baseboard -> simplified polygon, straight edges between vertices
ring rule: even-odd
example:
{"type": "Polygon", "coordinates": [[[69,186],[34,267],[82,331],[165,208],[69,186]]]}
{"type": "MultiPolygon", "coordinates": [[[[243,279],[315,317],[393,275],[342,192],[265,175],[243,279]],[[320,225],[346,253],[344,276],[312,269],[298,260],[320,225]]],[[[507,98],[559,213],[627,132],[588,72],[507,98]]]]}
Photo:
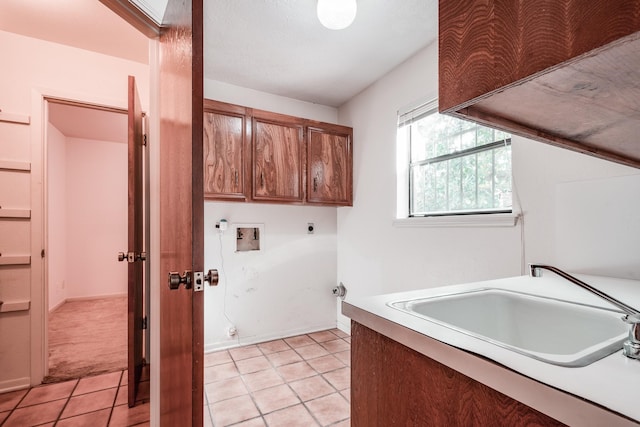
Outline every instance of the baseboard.
{"type": "Polygon", "coordinates": [[[350,323],[345,324],[339,321],[337,323],[337,328],[343,332],[347,334],[351,335],[351,327],[350,323]]]}
{"type": "Polygon", "coordinates": [[[205,345],[204,352],[207,353],[248,345],[280,339],[287,338],[299,335],[312,333],[336,328],[336,323],[307,328],[293,329],[270,334],[257,335],[245,338],[239,337],[240,339],[223,341],[205,345]]]}
{"type": "Polygon", "coordinates": [[[3,393],[18,390],[25,389],[30,387],[30,377],[24,377],[22,378],[18,378],[10,380],[2,381],[0,383],[0,393],[3,393]]]}
{"type": "Polygon", "coordinates": [[[80,297],[75,297],[67,298],[66,297],[65,302],[79,301],[84,301],[101,299],[118,298],[126,297],[129,295],[126,293],[118,293],[116,294],[96,295],[80,297]]]}
{"type": "Polygon", "coordinates": [[[49,309],[49,314],[53,313],[54,312],[62,306],[66,301],[67,300],[63,299],[54,306],[53,307],[49,309]]]}
{"type": "Polygon", "coordinates": [[[81,301],[87,301],[100,299],[121,298],[125,298],[129,295],[126,293],[120,293],[116,294],[96,295],[91,296],[79,297],[73,297],[67,298],[56,304],[53,308],[49,309],[49,314],[53,313],[63,305],[68,302],[81,301]]]}

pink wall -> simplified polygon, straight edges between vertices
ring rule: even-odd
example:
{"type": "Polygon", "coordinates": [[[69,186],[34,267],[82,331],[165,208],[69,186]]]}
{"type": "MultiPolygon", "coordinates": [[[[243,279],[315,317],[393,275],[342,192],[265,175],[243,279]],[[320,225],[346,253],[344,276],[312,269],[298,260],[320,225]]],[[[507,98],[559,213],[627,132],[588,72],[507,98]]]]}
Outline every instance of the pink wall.
{"type": "Polygon", "coordinates": [[[61,304],[66,298],[66,294],[64,286],[66,277],[66,252],[67,232],[66,223],[66,138],[59,130],[48,123],[47,132],[47,155],[48,159],[47,176],[47,197],[48,213],[47,222],[48,236],[47,240],[48,268],[47,280],[48,284],[48,306],[50,310],[61,304]]]}
{"type": "Polygon", "coordinates": [[[67,298],[77,298],[123,294],[127,292],[126,277],[127,272],[126,263],[117,262],[117,253],[127,249],[127,145],[123,143],[67,138],[66,205],[67,216],[66,277],[67,298]]]}
{"type": "MultiPolygon", "coordinates": [[[[41,202],[42,171],[40,154],[43,150],[41,136],[44,130],[42,95],[127,108],[127,75],[135,75],[144,110],[149,110],[149,65],[0,31],[0,55],[3,64],[0,82],[0,108],[4,112],[30,116],[30,124],[19,126],[0,126],[0,159],[31,163],[31,177],[27,176],[24,194],[18,196],[26,202],[14,205],[22,209],[31,209],[31,223],[24,222],[25,232],[20,235],[25,237],[5,239],[13,254],[31,253],[31,272],[21,284],[22,297],[30,302],[30,309],[9,315],[0,316],[0,335],[2,339],[0,350],[0,391],[4,391],[39,384],[44,374],[44,317],[49,309],[43,298],[45,294],[40,277],[43,261],[39,254],[44,245],[44,220],[41,202]]],[[[77,262],[78,269],[92,274],[85,276],[85,287],[103,272],[92,270],[77,262]]],[[[84,237],[84,241],[97,241],[103,238],[95,225],[91,233],[84,237]]],[[[104,250],[114,259],[119,248],[104,250]]],[[[105,293],[113,292],[104,288],[105,293]]]]}

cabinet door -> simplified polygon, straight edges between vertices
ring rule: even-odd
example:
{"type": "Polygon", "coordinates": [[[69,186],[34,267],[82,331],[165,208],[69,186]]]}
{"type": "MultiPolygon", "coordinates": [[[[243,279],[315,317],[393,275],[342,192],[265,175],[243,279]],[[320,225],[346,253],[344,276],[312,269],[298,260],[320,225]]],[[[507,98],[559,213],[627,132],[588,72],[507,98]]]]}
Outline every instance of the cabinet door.
{"type": "Polygon", "coordinates": [[[304,149],[303,126],[297,123],[285,123],[254,116],[253,121],[253,200],[281,202],[303,202],[303,171],[304,149]]]}
{"type": "Polygon", "coordinates": [[[204,190],[206,198],[215,199],[246,200],[245,181],[245,116],[240,114],[205,111],[204,120],[204,190]]]}
{"type": "Polygon", "coordinates": [[[307,133],[308,144],[307,171],[307,201],[311,203],[348,206],[352,205],[352,153],[351,149],[352,133],[351,129],[336,126],[332,129],[309,127],[307,133]]]}

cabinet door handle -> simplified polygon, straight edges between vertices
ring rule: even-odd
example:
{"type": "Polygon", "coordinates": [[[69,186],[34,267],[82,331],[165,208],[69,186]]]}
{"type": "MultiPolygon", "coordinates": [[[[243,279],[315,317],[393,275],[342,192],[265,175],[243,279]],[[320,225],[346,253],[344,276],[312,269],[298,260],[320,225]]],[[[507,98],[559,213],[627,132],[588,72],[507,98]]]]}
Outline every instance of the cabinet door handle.
{"type": "Polygon", "coordinates": [[[238,172],[239,171],[235,170],[235,184],[237,187],[238,183],[238,172]]]}
{"type": "Polygon", "coordinates": [[[264,187],[264,178],[263,173],[262,171],[260,177],[261,187],[264,187]]]}
{"type": "Polygon", "coordinates": [[[316,172],[315,176],[313,180],[313,191],[316,192],[317,192],[318,186],[318,182],[320,181],[319,172],[316,172]]]}

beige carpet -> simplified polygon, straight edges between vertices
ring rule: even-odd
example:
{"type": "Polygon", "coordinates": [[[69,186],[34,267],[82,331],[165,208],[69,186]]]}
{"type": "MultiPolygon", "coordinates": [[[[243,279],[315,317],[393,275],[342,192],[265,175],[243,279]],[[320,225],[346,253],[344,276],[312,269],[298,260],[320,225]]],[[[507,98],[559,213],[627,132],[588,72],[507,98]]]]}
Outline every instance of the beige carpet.
{"type": "Polygon", "coordinates": [[[127,365],[127,298],[123,297],[66,302],[49,315],[48,337],[49,341],[49,374],[43,382],[56,382],[125,369],[127,365]]]}

